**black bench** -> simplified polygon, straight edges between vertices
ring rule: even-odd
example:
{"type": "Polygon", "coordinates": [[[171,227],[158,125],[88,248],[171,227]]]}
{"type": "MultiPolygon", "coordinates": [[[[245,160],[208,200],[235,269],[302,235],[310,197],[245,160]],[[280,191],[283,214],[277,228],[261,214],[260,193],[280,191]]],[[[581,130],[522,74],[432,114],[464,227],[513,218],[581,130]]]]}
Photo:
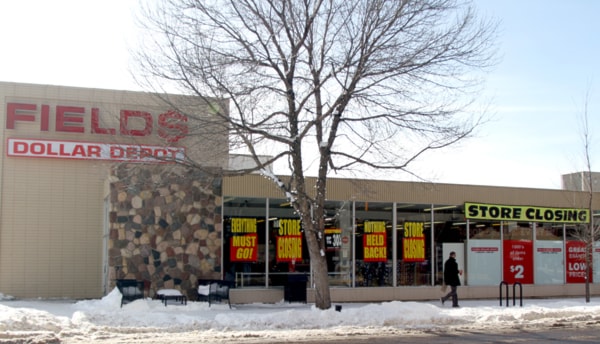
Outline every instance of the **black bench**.
{"type": "Polygon", "coordinates": [[[138,299],[144,299],[144,281],[139,281],[132,279],[116,279],[116,286],[119,290],[122,296],[121,301],[121,307],[126,303],[128,303],[138,299]]]}
{"type": "Polygon", "coordinates": [[[214,301],[223,302],[223,300],[227,300],[230,309],[231,305],[230,299],[229,292],[231,288],[235,288],[235,282],[233,281],[220,280],[198,279],[197,297],[197,301],[207,301],[210,306],[214,301]]]}
{"type": "Polygon", "coordinates": [[[162,289],[157,291],[156,296],[159,299],[164,303],[165,307],[167,306],[168,300],[173,300],[177,302],[179,302],[183,305],[187,305],[187,297],[180,292],[179,290],[173,289],[162,289]]]}

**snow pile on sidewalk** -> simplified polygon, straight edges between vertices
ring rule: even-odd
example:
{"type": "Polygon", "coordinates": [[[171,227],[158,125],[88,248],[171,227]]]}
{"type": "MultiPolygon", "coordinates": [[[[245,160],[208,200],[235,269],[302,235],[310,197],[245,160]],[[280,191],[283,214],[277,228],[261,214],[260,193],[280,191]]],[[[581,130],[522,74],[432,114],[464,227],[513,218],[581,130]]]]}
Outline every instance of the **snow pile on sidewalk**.
{"type": "Polygon", "coordinates": [[[438,302],[403,302],[399,301],[367,304],[341,304],[341,312],[333,308],[323,311],[309,304],[291,304],[285,303],[267,304],[234,305],[232,310],[225,304],[214,304],[210,307],[205,302],[188,302],[186,306],[172,301],[167,307],[159,300],[138,300],[120,307],[120,293],[116,289],[100,300],[71,301],[19,300],[0,294],[0,339],[32,337],[37,334],[40,343],[63,342],[83,342],[90,339],[107,342],[121,335],[133,338],[136,333],[140,342],[153,342],[139,339],[170,335],[188,333],[199,341],[218,338],[237,339],[246,337],[279,338],[283,336],[314,336],[324,332],[337,335],[367,331],[417,331],[454,327],[477,329],[534,326],[554,326],[567,323],[600,321],[600,302],[595,300],[586,304],[583,297],[570,299],[524,300],[524,306],[500,306],[498,300],[462,300],[460,309],[442,305],[438,302]]]}

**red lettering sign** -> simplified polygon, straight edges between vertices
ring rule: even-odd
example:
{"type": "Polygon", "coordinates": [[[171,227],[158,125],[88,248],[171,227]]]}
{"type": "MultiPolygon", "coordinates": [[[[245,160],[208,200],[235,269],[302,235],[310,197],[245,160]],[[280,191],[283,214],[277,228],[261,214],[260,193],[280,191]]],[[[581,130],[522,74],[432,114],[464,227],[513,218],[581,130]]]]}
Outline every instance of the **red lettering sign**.
{"type": "Polygon", "coordinates": [[[126,110],[122,110],[120,118],[120,131],[121,135],[130,136],[147,136],[151,134],[153,125],[152,115],[147,112],[126,110]],[[136,119],[141,119],[142,126],[137,129],[131,129],[130,126],[131,126],[130,121],[131,118],[136,119]]]}
{"type": "Polygon", "coordinates": [[[387,239],[386,234],[384,231],[383,233],[363,234],[363,260],[366,262],[387,262],[387,239]]]}
{"type": "Polygon", "coordinates": [[[7,103],[6,120],[6,129],[15,129],[15,123],[18,121],[25,121],[34,122],[36,118],[33,112],[38,108],[35,104],[7,103]]]}
{"type": "Polygon", "coordinates": [[[82,125],[84,121],[83,114],[85,113],[85,109],[81,107],[57,106],[56,109],[56,128],[55,128],[57,132],[63,132],[84,133],[84,128],[82,125]],[[80,116],[76,116],[77,113],[80,116]]]}
{"type": "Polygon", "coordinates": [[[6,129],[16,129],[19,123],[38,123],[40,131],[51,131],[52,115],[54,119],[54,131],[59,132],[82,134],[86,132],[86,119],[89,115],[89,133],[103,135],[115,135],[145,137],[155,134],[171,143],[177,142],[188,135],[188,118],[184,115],[171,110],[154,116],[148,112],[129,109],[121,110],[119,116],[119,128],[102,127],[101,122],[101,113],[99,108],[88,108],[79,106],[59,105],[52,107],[46,104],[34,104],[9,102],[6,106],[6,129]],[[155,123],[158,128],[155,130],[155,123]]]}
{"type": "Polygon", "coordinates": [[[185,149],[181,147],[170,147],[139,145],[131,145],[100,143],[67,141],[45,140],[21,139],[9,138],[7,141],[7,155],[11,157],[32,157],[55,158],[71,159],[106,160],[134,162],[171,162],[183,160],[185,156],[185,149]]]}
{"type": "Polygon", "coordinates": [[[518,282],[522,284],[533,284],[534,281],[533,276],[534,269],[533,262],[533,241],[527,240],[504,240],[503,243],[503,280],[509,284],[513,284],[518,282]]]}
{"type": "Polygon", "coordinates": [[[491,253],[498,252],[499,249],[496,247],[472,247],[471,250],[472,252],[477,253],[491,253]]]}
{"type": "MultiPolygon", "coordinates": [[[[566,241],[566,283],[585,283],[586,279],[586,246],[585,242],[579,241],[566,241]]],[[[593,283],[592,278],[594,274],[590,273],[590,283],[593,283]]]]}
{"type": "Polygon", "coordinates": [[[281,235],[276,237],[276,260],[278,263],[283,262],[298,262],[302,260],[302,235],[281,235]]]}
{"type": "Polygon", "coordinates": [[[257,252],[257,241],[258,241],[256,233],[252,233],[248,234],[240,235],[235,235],[230,238],[230,262],[256,262],[258,257],[257,252]]]}
{"type": "Polygon", "coordinates": [[[188,118],[185,116],[173,111],[168,112],[159,115],[158,120],[159,127],[158,131],[158,135],[162,138],[169,142],[176,142],[180,139],[184,137],[188,134],[188,128],[187,124],[188,118]]]}
{"type": "Polygon", "coordinates": [[[117,131],[113,128],[101,128],[100,125],[100,120],[99,109],[97,108],[92,108],[91,111],[91,133],[96,134],[104,134],[115,135],[117,131]]]}

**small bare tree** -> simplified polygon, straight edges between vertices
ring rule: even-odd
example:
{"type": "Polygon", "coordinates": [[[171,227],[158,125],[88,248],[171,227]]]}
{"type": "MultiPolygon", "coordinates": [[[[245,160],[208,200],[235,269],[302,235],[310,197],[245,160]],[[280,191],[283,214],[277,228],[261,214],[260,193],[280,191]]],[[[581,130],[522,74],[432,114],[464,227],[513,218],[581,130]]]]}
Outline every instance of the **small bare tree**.
{"type": "Polygon", "coordinates": [[[583,155],[585,167],[585,171],[582,176],[582,181],[583,191],[587,192],[587,206],[590,215],[589,222],[585,225],[580,227],[575,236],[584,242],[586,247],[585,254],[586,271],[585,288],[585,298],[586,302],[590,302],[590,283],[593,277],[593,257],[594,243],[600,239],[600,233],[594,221],[594,209],[593,205],[594,199],[594,182],[592,170],[592,162],[591,158],[592,152],[592,135],[589,123],[589,88],[584,100],[584,106],[581,118],[581,137],[583,148],[583,155]]]}
{"type": "MultiPolygon", "coordinates": [[[[148,85],[199,97],[227,99],[228,105],[214,105],[211,112],[226,124],[221,128],[230,138],[230,151],[249,154],[257,166],[229,173],[245,173],[259,169],[275,182],[300,216],[308,247],[316,292],[316,307],[327,310],[331,305],[324,241],[324,213],[328,176],[332,172],[347,170],[382,169],[410,172],[408,165],[427,151],[444,148],[470,135],[482,122],[482,116],[469,114],[464,111],[473,100],[481,84],[481,72],[494,64],[496,22],[478,19],[469,1],[441,0],[166,0],[146,7],[142,20],[152,34],[139,54],[140,78],[148,81],[148,85]],[[282,162],[288,167],[290,177],[279,177],[267,172],[266,166],[282,162]],[[316,177],[316,187],[308,190],[304,178],[312,171],[316,177]]],[[[194,118],[194,111],[185,111],[190,118],[194,118]]],[[[187,161],[200,166],[201,162],[187,161]]]]}

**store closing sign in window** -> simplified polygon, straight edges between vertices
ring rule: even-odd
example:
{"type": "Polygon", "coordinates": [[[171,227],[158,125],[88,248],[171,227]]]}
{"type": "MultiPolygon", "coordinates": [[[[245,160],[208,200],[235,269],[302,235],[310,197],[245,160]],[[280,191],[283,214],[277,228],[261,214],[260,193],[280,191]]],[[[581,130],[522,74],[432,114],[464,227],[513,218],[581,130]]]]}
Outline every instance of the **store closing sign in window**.
{"type": "Polygon", "coordinates": [[[279,228],[277,232],[277,245],[276,256],[277,262],[294,262],[302,260],[302,235],[300,219],[280,219],[277,224],[279,228]]]}
{"type": "Polygon", "coordinates": [[[425,247],[424,222],[405,222],[404,225],[403,250],[403,261],[408,262],[423,262],[425,259],[425,247]]]}
{"type": "Polygon", "coordinates": [[[231,230],[232,236],[230,240],[230,262],[257,262],[257,220],[254,218],[231,218],[231,230]]]}
{"type": "Polygon", "coordinates": [[[363,242],[364,254],[364,262],[387,262],[387,246],[386,225],[385,221],[364,221],[364,228],[363,242]]]}

